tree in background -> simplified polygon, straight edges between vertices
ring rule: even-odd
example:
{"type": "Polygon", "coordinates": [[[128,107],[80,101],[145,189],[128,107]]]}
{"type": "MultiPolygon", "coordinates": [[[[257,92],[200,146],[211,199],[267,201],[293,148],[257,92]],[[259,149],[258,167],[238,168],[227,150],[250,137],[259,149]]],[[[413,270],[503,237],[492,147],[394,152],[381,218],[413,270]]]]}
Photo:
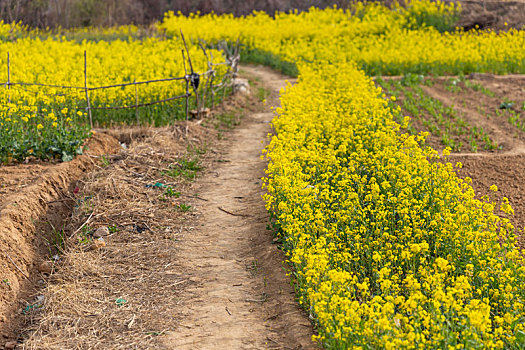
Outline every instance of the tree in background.
{"type": "Polygon", "coordinates": [[[272,15],[275,11],[306,10],[312,6],[323,8],[332,5],[345,6],[349,0],[0,0],[0,18],[7,23],[23,21],[21,22],[32,27],[45,28],[54,28],[59,27],[66,28],[86,26],[109,26],[129,24],[148,24],[161,19],[167,10],[180,11],[185,14],[199,11],[203,13],[232,13],[236,16],[248,15],[254,10],[264,11],[272,15]]]}

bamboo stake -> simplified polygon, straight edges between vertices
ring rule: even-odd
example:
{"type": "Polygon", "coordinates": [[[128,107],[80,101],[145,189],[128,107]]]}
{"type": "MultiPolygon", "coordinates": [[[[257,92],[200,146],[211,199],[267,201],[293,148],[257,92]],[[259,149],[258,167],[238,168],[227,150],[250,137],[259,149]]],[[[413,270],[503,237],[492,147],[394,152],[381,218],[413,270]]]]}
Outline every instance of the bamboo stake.
{"type": "MultiPolygon", "coordinates": [[[[137,82],[133,83],[125,83],[112,85],[92,87],[87,88],[89,91],[112,88],[128,86],[133,85],[137,85],[154,83],[159,82],[164,82],[180,80],[184,80],[186,77],[173,77],[171,78],[157,79],[137,82]]],[[[80,87],[78,86],[59,85],[49,84],[34,83],[20,82],[10,82],[10,85],[31,86],[36,86],[56,88],[73,89],[78,89],[85,90],[85,86],[80,87]]]]}
{"type": "Polygon", "coordinates": [[[93,124],[91,108],[88,85],[87,80],[87,53],[85,49],[84,54],[84,84],[86,97],[88,114],[89,116],[90,127],[93,128],[93,124]]]}
{"type": "MultiPolygon", "coordinates": [[[[226,89],[226,84],[223,84],[225,85],[221,88],[223,88],[222,99],[223,100],[225,99],[226,89]]],[[[228,76],[232,76],[231,69],[232,68],[228,68],[228,72],[225,74],[228,76]]],[[[232,94],[233,92],[233,84],[232,86],[232,94]]]]}
{"type": "MultiPolygon", "coordinates": [[[[182,29],[180,29],[181,37],[183,41],[186,52],[188,56],[188,61],[190,68],[191,76],[192,81],[193,79],[194,71],[189,51],[185,38],[183,34],[182,29]]],[[[200,115],[200,108],[199,97],[197,89],[193,83],[193,80],[192,82],[192,87],[195,94],[196,100],[196,102],[197,114],[200,115]]]]}
{"type": "Polygon", "coordinates": [[[136,119],[137,125],[139,125],[139,121],[138,106],[138,88],[136,83],[136,79],[134,79],[135,87],[135,109],[136,119]]]}
{"type": "Polygon", "coordinates": [[[194,71],[192,64],[192,63],[188,48],[185,38],[183,34],[182,29],[180,29],[181,37],[183,41],[186,51],[188,55],[188,61],[190,66],[190,70],[192,74],[194,71]]]}
{"type": "Polygon", "coordinates": [[[72,86],[62,85],[45,84],[37,83],[17,82],[11,82],[11,85],[30,86],[50,87],[55,88],[77,89],[85,90],[85,87],[72,86]]]}
{"type": "MultiPolygon", "coordinates": [[[[142,103],[137,105],[123,106],[114,106],[96,107],[92,107],[92,110],[112,110],[129,109],[139,107],[149,106],[174,100],[186,97],[186,94],[182,94],[184,95],[179,95],[174,97],[166,98],[167,99],[158,100],[146,103],[142,103]]],[[[188,95],[191,96],[191,94],[188,95]]]]}
{"type": "MultiPolygon", "coordinates": [[[[211,77],[210,83],[211,95],[211,100],[212,98],[211,105],[213,109],[215,105],[215,91],[213,87],[213,83],[215,78],[215,71],[213,71],[211,77]]],[[[210,52],[211,60],[213,65],[213,52],[210,52]]]]}
{"type": "Polygon", "coordinates": [[[184,68],[186,81],[186,95],[185,104],[186,122],[187,122],[189,118],[189,77],[187,73],[186,62],[185,57],[184,50],[183,48],[182,52],[184,68]]]}
{"type": "Polygon", "coordinates": [[[206,100],[208,96],[208,93],[209,85],[213,75],[213,66],[209,56],[205,48],[202,44],[200,41],[199,45],[203,52],[207,60],[208,72],[204,73],[208,76],[204,85],[203,92],[201,97],[202,103],[202,108],[205,108],[206,104],[206,100]]]}
{"type": "MultiPolygon", "coordinates": [[[[10,83],[11,85],[10,78],[10,54],[11,53],[7,52],[7,89],[10,90],[10,83]]],[[[11,96],[9,91],[8,96],[8,103],[11,103],[11,96]]]]}
{"type": "Polygon", "coordinates": [[[130,83],[125,83],[110,85],[105,86],[93,87],[89,88],[89,90],[105,89],[109,88],[122,87],[132,85],[136,85],[153,83],[158,82],[165,82],[179,80],[183,80],[186,78],[182,77],[173,77],[171,78],[156,79],[152,80],[142,81],[130,83]]]}

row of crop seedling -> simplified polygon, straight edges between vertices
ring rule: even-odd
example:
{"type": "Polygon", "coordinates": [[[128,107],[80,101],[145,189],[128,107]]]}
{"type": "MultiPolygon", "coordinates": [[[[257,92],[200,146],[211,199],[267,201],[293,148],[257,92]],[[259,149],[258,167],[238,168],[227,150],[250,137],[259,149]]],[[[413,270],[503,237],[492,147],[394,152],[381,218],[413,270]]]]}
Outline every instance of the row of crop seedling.
{"type": "MultiPolygon", "coordinates": [[[[390,105],[399,104],[402,108],[395,113],[396,118],[399,123],[404,117],[405,113],[412,117],[424,130],[420,130],[414,126],[414,120],[408,127],[408,131],[412,134],[425,131],[438,138],[441,147],[448,147],[457,152],[467,149],[472,152],[476,152],[481,149],[488,150],[498,150],[498,145],[481,126],[473,126],[452,106],[448,106],[439,100],[427,94],[421,85],[432,85],[432,81],[419,75],[409,74],[400,79],[377,78],[376,81],[391,98],[390,105]]],[[[454,91],[459,88],[452,84],[454,91]]]]}
{"type": "Polygon", "coordinates": [[[520,131],[525,132],[525,116],[521,116],[525,110],[525,101],[518,102],[512,101],[504,97],[502,100],[491,90],[479,83],[465,78],[465,75],[460,75],[456,78],[449,78],[444,87],[449,91],[456,93],[469,93],[472,91],[479,92],[485,96],[485,98],[491,100],[487,103],[491,105],[489,107],[483,100],[480,105],[476,107],[477,112],[488,119],[495,117],[499,118],[500,120],[506,117],[506,121],[520,131]]]}

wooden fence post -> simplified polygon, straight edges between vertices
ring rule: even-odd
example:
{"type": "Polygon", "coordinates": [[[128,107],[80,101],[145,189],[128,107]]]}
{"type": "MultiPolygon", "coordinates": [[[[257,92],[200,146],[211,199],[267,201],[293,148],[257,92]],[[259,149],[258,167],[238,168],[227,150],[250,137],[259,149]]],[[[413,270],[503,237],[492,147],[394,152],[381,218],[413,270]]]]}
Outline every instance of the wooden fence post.
{"type": "Polygon", "coordinates": [[[84,54],[84,84],[86,97],[88,114],[89,116],[90,127],[93,128],[93,124],[91,108],[87,79],[87,53],[85,49],[84,54]]]}
{"type": "Polygon", "coordinates": [[[141,124],[139,122],[138,105],[138,88],[136,83],[136,79],[134,79],[135,93],[135,109],[136,119],[137,125],[141,124]]]}
{"type": "MultiPolygon", "coordinates": [[[[10,76],[10,54],[11,53],[7,52],[7,89],[10,90],[10,83],[11,85],[10,76]]],[[[8,103],[11,103],[11,98],[10,91],[8,91],[8,103]]]]}
{"type": "Polygon", "coordinates": [[[186,90],[185,105],[186,121],[190,120],[189,119],[189,77],[187,73],[186,63],[184,49],[182,49],[182,52],[183,62],[185,74],[186,90]]]}
{"type": "Polygon", "coordinates": [[[214,83],[215,75],[215,71],[213,67],[213,60],[214,60],[213,56],[213,52],[210,52],[211,60],[211,65],[212,72],[210,82],[210,87],[211,93],[210,91],[211,99],[211,108],[213,109],[215,106],[215,92],[213,84],[214,83]]]}
{"type": "MultiPolygon", "coordinates": [[[[196,85],[194,79],[195,78],[195,74],[192,62],[191,57],[185,38],[183,34],[182,29],[180,29],[180,32],[182,40],[188,56],[188,61],[190,68],[191,75],[189,77],[186,71],[186,76],[188,80],[188,83],[190,79],[191,80],[191,84],[194,92],[195,94],[196,101],[197,115],[200,115],[199,105],[201,104],[199,102],[198,83],[196,85]]],[[[198,73],[197,75],[197,80],[198,78],[198,73]]],[[[188,91],[189,87],[187,87],[188,91]]]]}

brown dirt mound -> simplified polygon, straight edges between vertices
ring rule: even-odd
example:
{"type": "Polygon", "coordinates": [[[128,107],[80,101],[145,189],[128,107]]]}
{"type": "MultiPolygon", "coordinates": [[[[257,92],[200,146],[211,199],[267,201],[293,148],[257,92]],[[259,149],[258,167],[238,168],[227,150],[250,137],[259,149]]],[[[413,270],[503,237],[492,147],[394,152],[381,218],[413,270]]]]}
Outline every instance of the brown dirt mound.
{"type": "Polygon", "coordinates": [[[498,211],[498,215],[508,218],[515,227],[519,246],[525,249],[525,237],[524,233],[525,223],[525,179],[523,175],[525,172],[525,155],[506,155],[472,156],[464,155],[462,156],[451,156],[450,161],[454,164],[459,161],[463,164],[462,168],[457,170],[458,175],[462,178],[469,177],[473,180],[472,185],[478,198],[482,196],[487,195],[497,203],[496,211],[502,201],[502,197],[507,197],[516,214],[510,216],[498,211]],[[491,185],[495,185],[499,188],[497,192],[490,191],[491,185]]]}
{"type": "Polygon", "coordinates": [[[525,24],[525,1],[460,1],[462,7],[462,11],[460,19],[456,25],[467,30],[475,28],[485,29],[506,30],[511,28],[522,29],[525,24]]]}
{"type": "Polygon", "coordinates": [[[14,319],[29,303],[23,300],[29,290],[35,286],[41,278],[35,268],[45,250],[44,238],[39,231],[44,226],[48,224],[59,227],[68,204],[60,198],[71,189],[72,184],[84,175],[88,171],[95,167],[93,156],[117,152],[121,145],[112,137],[101,134],[95,134],[87,145],[85,154],[67,163],[53,164],[24,165],[1,168],[0,175],[3,181],[2,195],[0,201],[0,344],[12,337],[14,332],[19,325],[14,319]]]}

